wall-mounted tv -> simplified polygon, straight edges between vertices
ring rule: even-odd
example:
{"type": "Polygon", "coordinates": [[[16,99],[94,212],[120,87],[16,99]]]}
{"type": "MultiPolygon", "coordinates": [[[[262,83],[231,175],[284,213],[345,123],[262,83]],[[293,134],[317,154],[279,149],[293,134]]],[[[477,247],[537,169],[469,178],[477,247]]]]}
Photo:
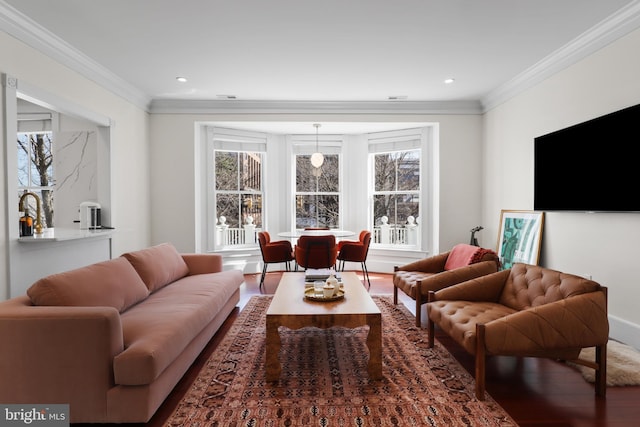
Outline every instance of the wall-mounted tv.
{"type": "Polygon", "coordinates": [[[534,210],[541,211],[640,212],[640,159],[635,152],[640,146],[640,104],[618,111],[560,130],[534,138],[534,210]]]}

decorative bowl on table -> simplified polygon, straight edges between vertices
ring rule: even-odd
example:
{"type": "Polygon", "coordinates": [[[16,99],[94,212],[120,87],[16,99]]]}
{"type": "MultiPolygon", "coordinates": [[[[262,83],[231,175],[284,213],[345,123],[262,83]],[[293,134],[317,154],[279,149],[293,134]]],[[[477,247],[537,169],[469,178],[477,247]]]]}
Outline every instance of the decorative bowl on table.
{"type": "Polygon", "coordinates": [[[312,287],[306,289],[304,295],[305,299],[313,301],[327,302],[339,300],[343,298],[345,294],[344,289],[340,289],[336,292],[333,293],[333,295],[325,297],[325,295],[321,293],[317,293],[315,289],[312,287]]]}

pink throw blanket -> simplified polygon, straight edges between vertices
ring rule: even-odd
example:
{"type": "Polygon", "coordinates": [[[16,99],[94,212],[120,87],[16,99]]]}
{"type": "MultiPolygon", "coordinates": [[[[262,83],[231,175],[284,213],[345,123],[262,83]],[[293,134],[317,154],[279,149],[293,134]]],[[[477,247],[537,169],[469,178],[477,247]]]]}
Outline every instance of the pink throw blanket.
{"type": "Polygon", "coordinates": [[[449,255],[445,264],[445,270],[451,270],[481,261],[485,254],[494,252],[492,250],[466,244],[459,244],[454,246],[449,255]]]}

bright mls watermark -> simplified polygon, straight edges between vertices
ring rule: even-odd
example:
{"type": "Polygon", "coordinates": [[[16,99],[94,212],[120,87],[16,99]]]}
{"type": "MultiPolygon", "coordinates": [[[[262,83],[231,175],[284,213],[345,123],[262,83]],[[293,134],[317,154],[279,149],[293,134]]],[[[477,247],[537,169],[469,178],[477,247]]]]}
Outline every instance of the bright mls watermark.
{"type": "Polygon", "coordinates": [[[0,404],[0,427],[20,426],[67,427],[70,425],[69,418],[69,404],[0,404]]]}

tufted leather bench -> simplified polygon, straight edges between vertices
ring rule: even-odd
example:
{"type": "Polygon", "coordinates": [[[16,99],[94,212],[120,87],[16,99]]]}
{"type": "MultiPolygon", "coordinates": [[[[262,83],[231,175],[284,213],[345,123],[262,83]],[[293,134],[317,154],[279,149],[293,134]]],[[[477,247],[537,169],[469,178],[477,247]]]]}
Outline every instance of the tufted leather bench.
{"type": "Polygon", "coordinates": [[[512,268],[477,278],[434,292],[429,292],[429,301],[427,305],[429,346],[433,348],[436,324],[476,359],[475,376],[477,398],[483,400],[485,385],[485,359],[487,355],[505,355],[523,357],[543,357],[571,361],[596,369],[596,394],[603,397],[606,392],[606,347],[609,329],[607,313],[607,289],[595,282],[582,277],[532,265],[517,263],[512,268]],[[596,347],[596,362],[578,359],[581,348],[596,347]]]}

